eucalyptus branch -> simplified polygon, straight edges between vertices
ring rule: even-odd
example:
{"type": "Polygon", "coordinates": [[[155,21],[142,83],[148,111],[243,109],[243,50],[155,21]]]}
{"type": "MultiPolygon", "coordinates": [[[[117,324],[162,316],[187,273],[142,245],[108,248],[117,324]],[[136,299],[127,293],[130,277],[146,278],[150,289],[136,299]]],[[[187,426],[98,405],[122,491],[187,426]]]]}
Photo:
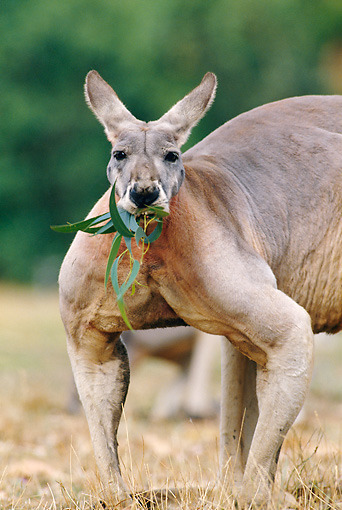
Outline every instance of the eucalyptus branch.
{"type": "Polygon", "coordinates": [[[104,214],[75,223],[67,223],[66,225],[50,226],[54,231],[62,233],[72,233],[80,231],[94,235],[103,235],[115,233],[109,253],[107,263],[104,280],[105,288],[107,288],[108,281],[110,276],[120,312],[128,328],[133,329],[127,317],[125,308],[123,298],[131,286],[132,288],[131,296],[135,294],[135,284],[142,285],[136,279],[144,258],[150,247],[151,243],[155,242],[161,234],[163,225],[163,220],[168,214],[161,208],[156,206],[138,210],[135,215],[131,214],[125,210],[117,207],[115,199],[115,183],[110,194],[109,207],[109,212],[104,214]],[[129,256],[129,271],[122,285],[120,285],[118,279],[118,266],[127,253],[129,256]],[[131,245],[133,237],[138,247],[141,243],[141,255],[139,261],[134,258],[131,245]],[[148,236],[147,229],[154,221],[157,225],[148,236]],[[118,255],[122,242],[126,245],[126,249],[118,255]],[[140,226],[136,219],[143,216],[143,226],[140,226]]]}

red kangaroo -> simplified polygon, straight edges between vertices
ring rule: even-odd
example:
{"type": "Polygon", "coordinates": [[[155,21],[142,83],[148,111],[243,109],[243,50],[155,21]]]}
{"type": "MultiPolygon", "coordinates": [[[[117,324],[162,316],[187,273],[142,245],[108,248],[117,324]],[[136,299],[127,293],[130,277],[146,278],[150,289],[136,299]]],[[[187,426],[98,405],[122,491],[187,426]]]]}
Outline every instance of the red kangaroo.
{"type": "MultiPolygon", "coordinates": [[[[206,74],[200,84],[158,120],[146,123],[137,119],[126,109],[113,90],[94,70],[87,75],[85,90],[88,104],[104,127],[113,149],[107,172],[111,185],[116,181],[118,204],[132,214],[143,206],[158,205],[171,213],[164,222],[162,235],[148,250],[138,278],[143,285],[125,301],[129,320],[135,330],[187,324],[205,332],[222,336],[222,384],[220,463],[222,474],[229,460],[235,468],[236,498],[242,506],[251,502],[261,506],[268,501],[283,440],[301,408],[308,389],[313,364],[313,332],[338,332],[342,326],[342,96],[313,96],[292,98],[259,107],[226,123],[182,155],[180,149],[187,139],[193,126],[202,118],[214,99],[217,78],[211,73],[206,74]]],[[[126,328],[110,285],[104,290],[105,267],[112,240],[111,235],[93,236],[78,232],[62,265],[60,276],[61,311],[68,339],[68,349],[78,390],[87,417],[101,480],[108,494],[128,493],[120,472],[117,450],[117,431],[129,382],[129,369],[126,351],[119,336],[126,328]]],[[[89,215],[94,216],[108,211],[110,189],[96,204],[89,215]]],[[[119,277],[124,279],[128,268],[123,264],[119,277]]]]}

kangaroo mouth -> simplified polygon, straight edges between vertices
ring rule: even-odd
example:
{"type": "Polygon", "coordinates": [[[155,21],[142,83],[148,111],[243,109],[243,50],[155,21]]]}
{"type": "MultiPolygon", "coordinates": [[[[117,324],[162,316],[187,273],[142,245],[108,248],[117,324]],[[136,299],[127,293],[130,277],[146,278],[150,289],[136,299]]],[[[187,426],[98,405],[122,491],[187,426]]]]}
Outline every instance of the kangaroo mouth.
{"type": "Polygon", "coordinates": [[[125,193],[118,202],[118,206],[137,217],[143,215],[147,213],[153,214],[154,207],[163,211],[167,214],[169,213],[169,202],[163,189],[160,187],[152,192],[144,194],[142,193],[139,194],[131,188],[128,188],[125,193]]]}

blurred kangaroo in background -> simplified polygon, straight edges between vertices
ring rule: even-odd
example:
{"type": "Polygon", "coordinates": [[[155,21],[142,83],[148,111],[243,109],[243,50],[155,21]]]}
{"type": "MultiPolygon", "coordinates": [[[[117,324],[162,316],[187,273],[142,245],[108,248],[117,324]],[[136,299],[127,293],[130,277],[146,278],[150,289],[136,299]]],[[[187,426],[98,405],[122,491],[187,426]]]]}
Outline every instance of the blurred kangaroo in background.
{"type": "MultiPolygon", "coordinates": [[[[184,416],[195,419],[215,418],[218,414],[218,408],[211,392],[211,384],[215,369],[215,363],[217,359],[217,348],[219,339],[190,327],[182,327],[157,329],[153,330],[127,331],[123,333],[121,337],[127,349],[131,369],[147,358],[158,358],[174,364],[179,368],[177,373],[166,386],[159,384],[155,400],[150,415],[152,419],[161,420],[184,416]]],[[[69,396],[68,411],[72,413],[78,412],[80,403],[76,387],[73,380],[69,396]]]]}
{"type": "MultiPolygon", "coordinates": [[[[313,359],[313,331],[338,332],[342,326],[342,98],[337,96],[311,96],[288,99],[259,107],[226,123],[182,155],[180,149],[187,139],[193,126],[202,118],[214,99],[217,78],[211,73],[206,74],[200,84],[158,120],[146,123],[136,119],[123,105],[113,90],[94,70],[86,79],[86,99],[102,125],[113,148],[107,172],[110,183],[116,182],[118,204],[132,214],[143,206],[158,205],[171,212],[164,222],[162,236],[149,248],[139,275],[140,286],[134,295],[126,298],[128,318],[135,329],[187,324],[208,333],[225,336],[222,342],[222,383],[220,464],[223,481],[228,462],[235,470],[236,497],[240,505],[266,505],[269,500],[282,442],[303,404],[311,376],[313,359]]],[[[68,341],[68,349],[79,393],[88,421],[100,475],[108,495],[127,492],[120,470],[117,452],[117,431],[129,382],[129,369],[126,351],[119,334],[126,329],[111,288],[104,289],[105,270],[112,236],[93,236],[78,232],[62,265],[60,276],[60,305],[68,341]]],[[[108,211],[109,189],[90,212],[91,217],[108,211]]],[[[123,281],[129,269],[121,264],[119,278],[123,281]]],[[[141,249],[134,247],[136,259],[141,249]]]]}

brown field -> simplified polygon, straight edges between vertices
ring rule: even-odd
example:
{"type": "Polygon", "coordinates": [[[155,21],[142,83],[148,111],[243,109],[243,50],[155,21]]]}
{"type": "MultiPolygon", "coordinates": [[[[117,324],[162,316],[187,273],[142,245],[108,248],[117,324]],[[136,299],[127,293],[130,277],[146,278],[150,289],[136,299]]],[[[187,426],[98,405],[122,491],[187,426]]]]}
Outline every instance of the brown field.
{"type": "MultiPolygon", "coordinates": [[[[0,394],[1,402],[0,427],[0,509],[100,509],[101,488],[97,479],[91,444],[84,415],[70,415],[66,411],[71,375],[65,344],[63,328],[59,320],[57,295],[55,291],[48,292],[10,286],[0,286],[0,394]]],[[[132,375],[130,391],[119,435],[120,451],[124,477],[133,491],[174,487],[181,490],[176,501],[162,502],[159,508],[227,509],[234,508],[233,499],[228,489],[212,486],[218,469],[218,420],[200,422],[186,419],[165,423],[154,423],[149,420],[149,411],[158,388],[173,376],[176,367],[154,360],[145,360],[132,375]]],[[[303,414],[287,438],[280,460],[278,483],[295,497],[301,509],[342,508],[342,340],[338,337],[318,340],[316,366],[312,389],[303,414]]],[[[212,394],[219,396],[219,359],[212,394]]],[[[277,508],[285,508],[280,502],[277,508]]]]}

